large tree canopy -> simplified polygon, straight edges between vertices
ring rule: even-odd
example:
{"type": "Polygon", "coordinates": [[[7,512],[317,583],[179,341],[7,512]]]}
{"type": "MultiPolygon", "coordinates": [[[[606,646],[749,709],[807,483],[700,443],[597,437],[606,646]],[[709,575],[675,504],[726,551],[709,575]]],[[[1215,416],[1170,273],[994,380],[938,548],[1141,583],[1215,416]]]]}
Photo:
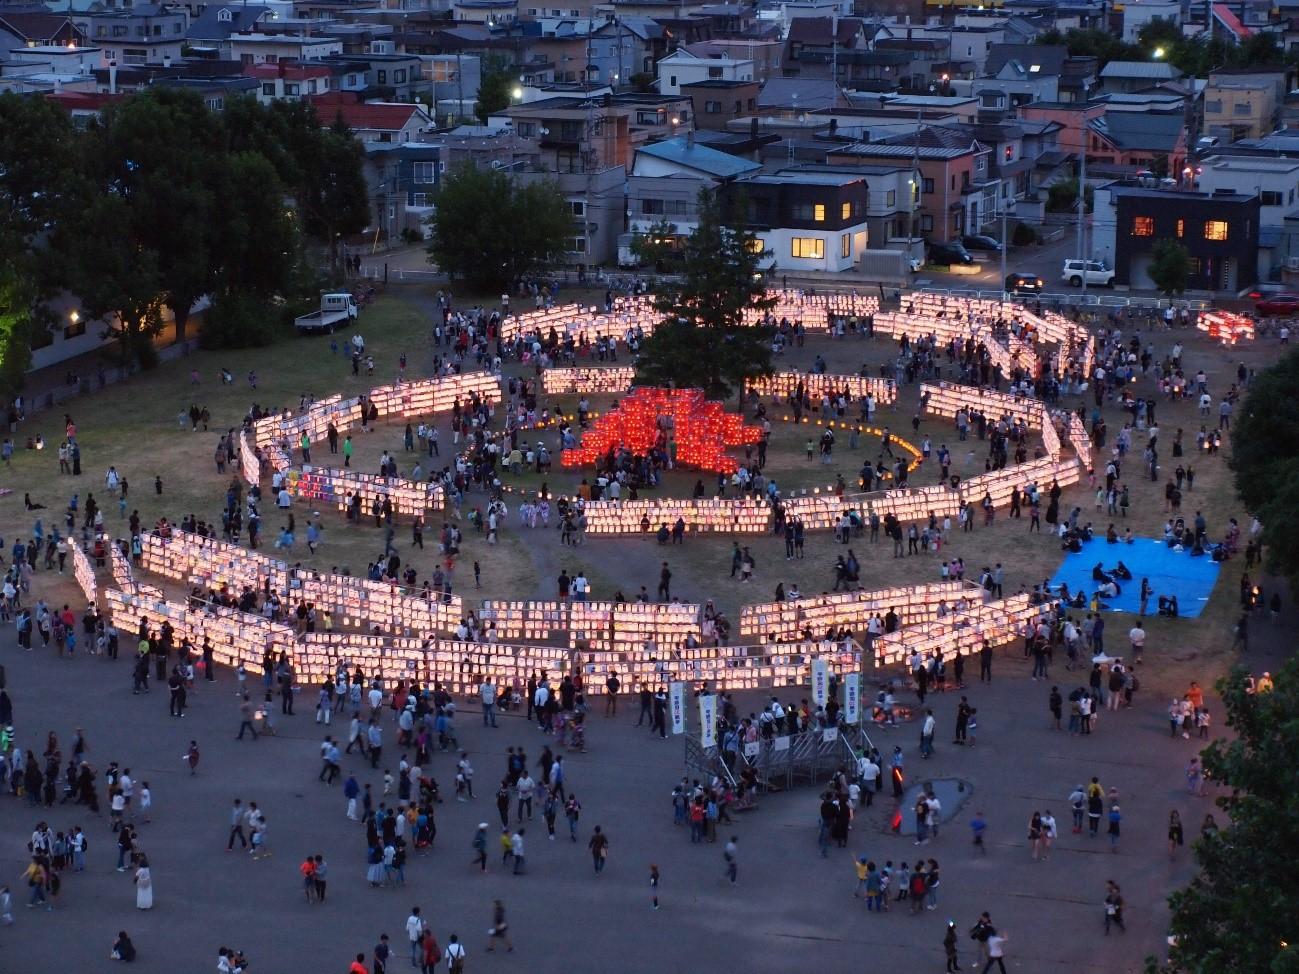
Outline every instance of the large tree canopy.
{"type": "MultiPolygon", "coordinates": [[[[302,238],[314,238],[337,257],[339,238],[361,231],[369,222],[368,192],[362,173],[363,149],[343,125],[323,126],[310,105],[279,103],[264,107],[248,97],[230,98],[223,113],[210,112],[197,92],[182,88],[154,87],[114,103],[83,132],[73,127],[64,109],[40,96],[0,95],[0,381],[7,393],[16,391],[29,360],[33,336],[49,323],[43,302],[61,289],[77,295],[86,318],[107,317],[125,356],[149,365],[165,308],[171,310],[183,339],[189,310],[205,295],[218,307],[242,308],[237,327],[217,339],[222,344],[268,340],[287,303],[316,288],[304,264],[302,238]]],[[[203,338],[213,339],[213,324],[235,321],[236,315],[210,315],[203,338]]]]}
{"type": "Polygon", "coordinates": [[[1262,522],[1266,564],[1269,571],[1290,577],[1292,584],[1299,582],[1299,522],[1294,513],[1299,507],[1299,399],[1293,391],[1299,386],[1299,349],[1293,348],[1275,364],[1256,375],[1242,404],[1233,418],[1230,465],[1235,475],[1236,488],[1247,509],[1262,522]]]}
{"type": "Polygon", "coordinates": [[[1199,872],[1187,888],[1171,894],[1171,932],[1176,939],[1171,958],[1174,970],[1196,974],[1288,974],[1299,970],[1299,874],[1289,859],[1289,850],[1299,847],[1299,768],[1294,759],[1299,750],[1299,662],[1292,658],[1277,676],[1271,692],[1247,693],[1244,670],[1238,669],[1220,685],[1228,724],[1236,739],[1216,741],[1202,753],[1205,774],[1225,792],[1215,803],[1226,814],[1217,816],[1219,831],[1196,842],[1195,857],[1199,872]]]}
{"type": "Polygon", "coordinates": [[[430,260],[454,278],[461,278],[477,290],[498,290],[557,259],[563,252],[566,239],[577,233],[570,208],[555,184],[546,181],[522,185],[507,173],[464,165],[447,175],[435,197],[436,209],[428,251],[430,260]]]}
{"type": "Polygon", "coordinates": [[[645,342],[637,359],[637,381],[646,384],[702,388],[710,398],[725,398],[749,377],[771,374],[771,328],[745,324],[746,315],[773,307],[776,299],[767,297],[760,270],[766,256],[757,237],[746,228],[746,200],[738,194],[724,201],[705,190],[698,195],[698,223],[684,244],[682,280],[661,292],[654,305],[665,317],[645,342]]]}

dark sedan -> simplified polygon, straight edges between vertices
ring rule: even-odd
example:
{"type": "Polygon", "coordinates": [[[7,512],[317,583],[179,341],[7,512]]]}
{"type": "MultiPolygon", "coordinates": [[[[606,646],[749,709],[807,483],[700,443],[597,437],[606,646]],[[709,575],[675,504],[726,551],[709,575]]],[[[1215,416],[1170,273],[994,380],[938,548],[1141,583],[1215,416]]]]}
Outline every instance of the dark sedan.
{"type": "Polygon", "coordinates": [[[1005,290],[1012,293],[1041,293],[1044,286],[1044,280],[1037,275],[1025,273],[1010,273],[1005,280],[1005,290]]]}

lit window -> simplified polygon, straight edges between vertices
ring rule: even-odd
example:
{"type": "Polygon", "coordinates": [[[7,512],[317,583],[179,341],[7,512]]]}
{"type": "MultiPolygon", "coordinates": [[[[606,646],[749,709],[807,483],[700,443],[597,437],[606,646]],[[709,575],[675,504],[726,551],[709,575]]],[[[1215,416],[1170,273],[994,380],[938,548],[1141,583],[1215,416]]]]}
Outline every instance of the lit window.
{"type": "Polygon", "coordinates": [[[1180,238],[1184,236],[1184,219],[1178,218],[1176,222],[1176,235],[1180,238]]]}
{"type": "Polygon", "coordinates": [[[1204,239],[1215,241],[1226,241],[1228,238],[1228,225],[1227,221],[1218,221],[1213,220],[1206,221],[1204,229],[1204,239]]]}
{"type": "Polygon", "coordinates": [[[764,242],[761,238],[755,237],[749,241],[747,245],[749,252],[756,254],[763,254],[766,248],[764,242]]]}
{"type": "Polygon", "coordinates": [[[849,201],[842,204],[842,209],[841,216],[844,221],[851,219],[852,205],[849,201]]]}
{"type": "Polygon", "coordinates": [[[826,208],[824,204],[818,204],[813,205],[813,216],[814,222],[824,222],[826,217],[826,208]]]}
{"type": "Polygon", "coordinates": [[[791,238],[791,254],[794,258],[817,259],[824,259],[824,239],[814,237],[812,238],[791,238]]]}
{"type": "Polygon", "coordinates": [[[1152,217],[1144,216],[1135,216],[1133,222],[1132,235],[1140,237],[1149,237],[1154,235],[1154,221],[1152,217]]]}
{"type": "Polygon", "coordinates": [[[852,251],[851,234],[843,234],[841,237],[841,257],[846,259],[851,257],[852,251]]]}

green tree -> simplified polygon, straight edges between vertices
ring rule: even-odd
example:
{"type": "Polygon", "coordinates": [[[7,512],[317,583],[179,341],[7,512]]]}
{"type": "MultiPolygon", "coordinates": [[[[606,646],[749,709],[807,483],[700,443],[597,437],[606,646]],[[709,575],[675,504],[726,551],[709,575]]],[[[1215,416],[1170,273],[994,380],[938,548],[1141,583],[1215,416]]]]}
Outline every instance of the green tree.
{"type": "Polygon", "coordinates": [[[485,125],[490,117],[509,106],[516,80],[506,61],[499,56],[490,56],[482,62],[478,95],[474,111],[480,123],[485,125]]]}
{"type": "Polygon", "coordinates": [[[1267,571],[1290,578],[1295,590],[1299,590],[1299,521],[1293,516],[1299,502],[1299,400],[1293,395],[1299,380],[1299,349],[1292,349],[1271,367],[1257,374],[1241,407],[1234,418],[1230,466],[1234,473],[1236,488],[1246,509],[1259,518],[1263,528],[1262,535],[1267,571]]]}
{"type": "Polygon", "coordinates": [[[153,86],[105,111],[102,126],[92,134],[87,170],[97,191],[115,194],[125,205],[126,221],[118,230],[132,248],[150,252],[165,303],[174,316],[178,338],[184,339],[189,312],[195,302],[213,288],[217,253],[213,245],[228,199],[220,120],[193,89],[153,86]]]}
{"type": "Polygon", "coordinates": [[[1299,745],[1299,662],[1292,657],[1276,677],[1273,691],[1262,693],[1247,693],[1244,668],[1236,668],[1219,686],[1233,740],[1217,740],[1202,752],[1205,774],[1227,793],[1217,799],[1219,832],[1195,843],[1197,874],[1188,887],[1170,895],[1173,969],[1198,974],[1285,974],[1299,970],[1299,875],[1283,851],[1299,845],[1299,768],[1293,759],[1299,745]]]}
{"type": "Polygon", "coordinates": [[[1148,273],[1155,286],[1166,296],[1185,293],[1190,272],[1190,260],[1188,250],[1176,240],[1165,239],[1159,241],[1154,245],[1148,273]]]}
{"type": "Polygon", "coordinates": [[[771,374],[771,328],[746,324],[746,317],[773,308],[777,299],[767,296],[760,272],[767,253],[745,222],[747,202],[741,193],[722,199],[704,189],[699,193],[697,225],[686,241],[683,254],[684,280],[659,294],[654,305],[665,317],[643,345],[637,361],[637,382],[652,385],[702,388],[708,397],[725,398],[749,377],[771,374]]]}
{"type": "Polygon", "coordinates": [[[668,260],[678,254],[677,245],[677,226],[663,219],[653,224],[646,232],[633,234],[630,244],[630,248],[633,254],[641,264],[661,271],[668,260]]]}
{"type": "Polygon", "coordinates": [[[522,185],[506,173],[465,164],[447,175],[436,194],[431,238],[428,246],[429,260],[453,277],[462,279],[478,290],[497,290],[561,257],[566,239],[574,234],[573,218],[566,200],[553,182],[538,182],[522,185]]]}
{"type": "Polygon", "coordinates": [[[33,338],[52,321],[44,301],[62,288],[65,268],[59,253],[48,248],[49,232],[66,212],[75,212],[80,206],[82,183],[78,176],[77,133],[64,109],[45,98],[0,93],[0,392],[9,397],[21,390],[30,361],[33,338]]]}
{"type": "Polygon", "coordinates": [[[90,319],[103,318],[108,321],[106,336],[118,340],[123,364],[133,362],[147,368],[156,364],[157,358],[152,342],[161,329],[165,295],[155,253],[150,249],[137,246],[130,234],[133,216],[129,202],[116,192],[108,191],[94,196],[80,212],[59,227],[57,247],[67,255],[69,275],[82,302],[83,314],[90,319]]]}

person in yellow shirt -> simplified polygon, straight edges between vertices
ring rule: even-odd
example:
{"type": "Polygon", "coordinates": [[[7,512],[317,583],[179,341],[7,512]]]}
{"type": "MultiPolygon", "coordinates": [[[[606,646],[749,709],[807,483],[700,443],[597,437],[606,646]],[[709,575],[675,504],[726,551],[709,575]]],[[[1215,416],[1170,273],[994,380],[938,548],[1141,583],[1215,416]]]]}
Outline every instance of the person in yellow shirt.
{"type": "Polygon", "coordinates": [[[45,868],[38,858],[34,857],[22,877],[27,881],[30,891],[28,907],[32,907],[39,903],[46,903],[46,910],[52,910],[52,906],[48,903],[45,893],[46,873],[45,868]]]}
{"type": "Polygon", "coordinates": [[[866,895],[868,872],[868,861],[866,857],[860,857],[854,861],[854,866],[857,879],[857,883],[854,892],[854,898],[861,896],[866,895]]]}

